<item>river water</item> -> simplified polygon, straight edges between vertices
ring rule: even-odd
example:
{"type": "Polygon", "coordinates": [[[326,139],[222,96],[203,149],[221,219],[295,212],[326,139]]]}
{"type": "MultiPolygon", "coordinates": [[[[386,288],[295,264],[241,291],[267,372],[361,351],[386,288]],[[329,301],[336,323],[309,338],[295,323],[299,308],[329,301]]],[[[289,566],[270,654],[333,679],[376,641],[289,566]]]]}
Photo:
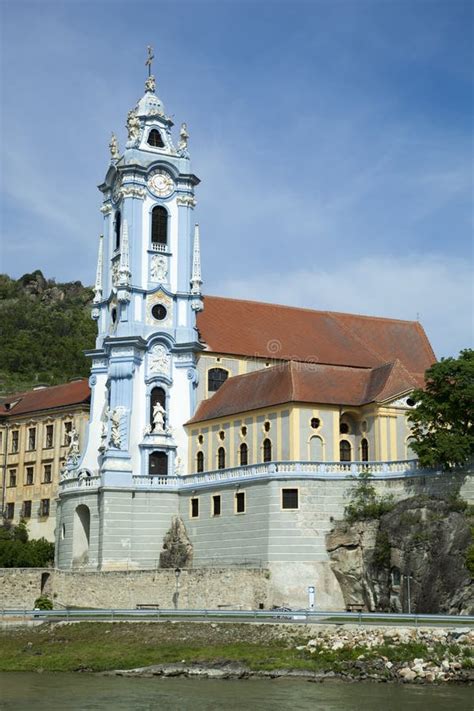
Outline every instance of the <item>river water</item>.
{"type": "Polygon", "coordinates": [[[71,711],[76,710],[99,711],[149,711],[153,710],[174,711],[213,711],[217,710],[288,711],[407,711],[428,709],[432,711],[472,711],[474,707],[472,686],[414,686],[363,682],[351,683],[332,681],[320,683],[289,679],[267,680],[216,680],[173,678],[138,678],[102,677],[89,674],[0,672],[0,709],[20,711],[71,711]]]}

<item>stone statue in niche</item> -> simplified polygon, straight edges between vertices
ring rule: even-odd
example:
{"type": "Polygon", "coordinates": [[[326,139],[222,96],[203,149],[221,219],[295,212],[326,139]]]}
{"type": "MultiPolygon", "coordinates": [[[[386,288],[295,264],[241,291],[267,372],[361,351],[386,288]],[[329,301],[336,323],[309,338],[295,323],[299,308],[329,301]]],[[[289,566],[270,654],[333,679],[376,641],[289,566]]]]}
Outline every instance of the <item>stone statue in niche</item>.
{"type": "Polygon", "coordinates": [[[165,432],[165,418],[166,412],[164,408],[158,401],[153,407],[153,432],[165,432]]]}
{"type": "Polygon", "coordinates": [[[160,282],[164,282],[168,273],[167,262],[165,258],[161,256],[157,255],[153,255],[151,259],[150,272],[150,277],[152,281],[160,282]]]}
{"type": "Polygon", "coordinates": [[[121,435],[120,431],[121,417],[121,413],[119,408],[115,408],[110,414],[111,432],[110,442],[111,446],[115,448],[120,449],[121,445],[121,435]]]}
{"type": "Polygon", "coordinates": [[[168,374],[169,370],[170,362],[170,356],[163,345],[157,344],[152,349],[150,354],[149,363],[149,369],[151,373],[163,373],[168,374]]]}
{"type": "Polygon", "coordinates": [[[175,461],[174,472],[176,476],[182,475],[183,463],[181,457],[178,456],[175,461]]]}

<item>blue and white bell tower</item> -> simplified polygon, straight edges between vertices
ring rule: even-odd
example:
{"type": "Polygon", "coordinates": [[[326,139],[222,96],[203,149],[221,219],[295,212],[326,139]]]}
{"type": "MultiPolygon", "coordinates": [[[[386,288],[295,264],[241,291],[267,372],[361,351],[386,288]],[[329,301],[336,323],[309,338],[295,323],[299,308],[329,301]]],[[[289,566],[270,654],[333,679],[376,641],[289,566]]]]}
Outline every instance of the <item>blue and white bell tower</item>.
{"type": "MultiPolygon", "coordinates": [[[[191,170],[186,123],[182,124],[177,148],[173,143],[171,129],[173,125],[155,91],[155,79],[150,74],[145,85],[145,94],[127,117],[128,140],[121,154],[114,133],[110,142],[111,161],[104,182],[98,187],[103,195],[104,228],[100,241],[92,316],[98,324],[96,348],[88,354],[92,360],[90,383],[92,392],[91,415],[87,444],[83,456],[73,466],[80,477],[100,477],[102,485],[132,486],[134,477],[154,475],[160,477],[185,474],[188,460],[186,436],[183,425],[194,413],[197,378],[194,355],[201,349],[195,325],[196,311],[202,310],[199,230],[193,219],[195,201],[194,190],[199,181],[191,170]]],[[[73,471],[68,463],[63,478],[69,478],[73,471]]]]}

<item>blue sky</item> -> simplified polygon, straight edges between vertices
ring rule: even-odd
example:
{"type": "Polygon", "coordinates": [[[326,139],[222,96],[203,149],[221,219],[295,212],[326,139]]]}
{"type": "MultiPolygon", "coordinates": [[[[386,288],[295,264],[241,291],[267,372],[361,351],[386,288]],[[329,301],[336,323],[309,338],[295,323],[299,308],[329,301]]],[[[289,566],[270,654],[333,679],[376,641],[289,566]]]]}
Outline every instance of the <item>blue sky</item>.
{"type": "Polygon", "coordinates": [[[2,194],[0,270],[16,277],[36,268],[55,278],[93,283],[98,235],[101,230],[100,195],[96,188],[106,173],[111,129],[124,144],[126,115],[143,93],[145,45],[155,46],[158,93],[176,124],[187,121],[194,172],[201,178],[196,216],[201,226],[205,291],[209,293],[266,300],[309,307],[422,320],[438,356],[454,354],[472,343],[472,167],[473,163],[472,100],[473,33],[472,2],[419,0],[250,0],[121,2],[114,0],[39,2],[5,1],[1,4],[2,194]]]}

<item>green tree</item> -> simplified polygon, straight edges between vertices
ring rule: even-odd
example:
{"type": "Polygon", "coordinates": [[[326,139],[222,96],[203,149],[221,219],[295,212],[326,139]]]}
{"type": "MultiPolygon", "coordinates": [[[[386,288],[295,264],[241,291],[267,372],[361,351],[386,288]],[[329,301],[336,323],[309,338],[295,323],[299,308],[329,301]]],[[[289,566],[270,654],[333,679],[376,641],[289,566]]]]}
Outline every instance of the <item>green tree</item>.
{"type": "Polygon", "coordinates": [[[0,527],[0,568],[5,568],[18,567],[22,568],[31,567],[46,567],[52,564],[54,560],[54,544],[47,541],[44,538],[29,540],[28,533],[26,525],[22,522],[17,525],[13,525],[10,521],[5,521],[0,527]]]}
{"type": "Polygon", "coordinates": [[[418,456],[420,465],[424,467],[440,466],[447,469],[463,465],[474,456],[474,351],[470,349],[462,350],[458,358],[446,358],[430,367],[426,372],[426,388],[415,390],[412,396],[416,403],[416,408],[409,413],[408,419],[412,427],[413,440],[411,446],[418,456]]]}

